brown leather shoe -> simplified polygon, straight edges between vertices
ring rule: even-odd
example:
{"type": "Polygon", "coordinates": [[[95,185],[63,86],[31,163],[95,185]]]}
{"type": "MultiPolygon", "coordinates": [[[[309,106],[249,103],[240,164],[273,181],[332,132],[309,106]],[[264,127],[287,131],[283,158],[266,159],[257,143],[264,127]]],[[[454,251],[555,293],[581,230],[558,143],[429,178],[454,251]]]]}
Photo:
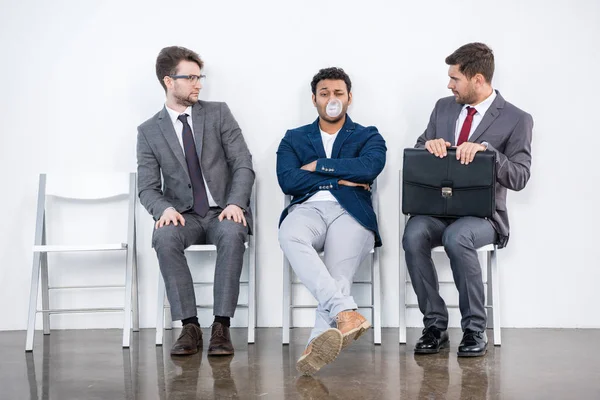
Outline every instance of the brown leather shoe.
{"type": "Polygon", "coordinates": [[[191,355],[197,353],[202,347],[202,333],[201,328],[194,324],[191,323],[184,325],[184,326],[180,335],[177,340],[173,345],[171,349],[171,355],[191,355]]]}
{"type": "Polygon", "coordinates": [[[346,347],[354,340],[356,340],[372,326],[359,312],[352,310],[347,310],[339,313],[336,317],[337,328],[339,329],[343,336],[343,341],[342,348],[346,347]]]}
{"type": "Polygon", "coordinates": [[[297,370],[304,375],[311,376],[324,366],[334,361],[341,351],[342,345],[342,334],[338,329],[330,328],[313,339],[309,344],[302,355],[298,360],[296,366],[297,370]]]}
{"type": "Polygon", "coordinates": [[[208,356],[234,355],[234,349],[231,341],[229,328],[221,323],[215,321],[212,326],[211,337],[208,352],[208,356]]]}

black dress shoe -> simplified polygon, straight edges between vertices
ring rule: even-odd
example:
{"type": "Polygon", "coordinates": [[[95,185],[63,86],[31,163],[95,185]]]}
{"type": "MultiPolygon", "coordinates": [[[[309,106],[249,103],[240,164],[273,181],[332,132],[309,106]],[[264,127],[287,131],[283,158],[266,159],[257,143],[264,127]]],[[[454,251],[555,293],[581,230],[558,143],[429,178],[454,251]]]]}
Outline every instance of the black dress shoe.
{"type": "Polygon", "coordinates": [[[219,356],[234,355],[234,349],[231,340],[229,327],[226,326],[218,322],[214,322],[212,326],[211,337],[208,352],[208,356],[219,356]]]}
{"type": "Polygon", "coordinates": [[[487,348],[487,336],[485,332],[479,332],[468,329],[464,333],[463,338],[459,346],[457,355],[460,357],[469,357],[482,356],[486,354],[487,348]]]}
{"type": "Polygon", "coordinates": [[[202,347],[202,332],[199,326],[192,323],[184,325],[181,333],[179,337],[172,347],[171,352],[172,355],[191,355],[197,353],[202,347]]]}
{"type": "Polygon", "coordinates": [[[418,354],[433,354],[438,353],[440,349],[449,347],[449,341],[448,334],[446,330],[441,330],[436,327],[430,327],[424,329],[421,336],[417,342],[415,347],[414,352],[418,354]]]}

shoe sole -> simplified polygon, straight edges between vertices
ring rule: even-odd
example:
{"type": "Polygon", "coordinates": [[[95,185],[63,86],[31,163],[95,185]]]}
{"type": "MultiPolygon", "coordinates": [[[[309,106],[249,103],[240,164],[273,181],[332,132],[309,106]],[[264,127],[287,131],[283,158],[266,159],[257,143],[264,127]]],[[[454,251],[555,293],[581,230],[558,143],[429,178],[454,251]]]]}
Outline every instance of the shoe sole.
{"type": "Polygon", "coordinates": [[[326,365],[334,361],[341,351],[343,338],[340,331],[332,328],[324,332],[312,340],[312,349],[310,353],[300,357],[296,365],[297,370],[304,375],[309,376],[314,374],[326,365]]]}
{"type": "Polygon", "coordinates": [[[415,348],[414,351],[415,354],[436,354],[440,352],[440,350],[449,348],[450,344],[449,341],[445,341],[447,342],[442,343],[438,349],[419,349],[415,348]]]}
{"type": "Polygon", "coordinates": [[[350,345],[354,341],[359,339],[371,326],[371,325],[368,321],[364,321],[361,325],[344,334],[343,335],[343,340],[342,349],[343,349],[350,345]]]}
{"type": "Polygon", "coordinates": [[[487,349],[484,350],[480,352],[457,352],[457,356],[460,357],[476,357],[483,356],[487,353],[487,349]]]}
{"type": "Polygon", "coordinates": [[[190,350],[186,351],[182,350],[179,351],[175,350],[171,350],[170,354],[172,355],[181,356],[186,356],[195,354],[199,352],[202,347],[202,343],[200,343],[200,345],[194,350],[190,350]]]}
{"type": "Polygon", "coordinates": [[[216,350],[212,351],[207,352],[207,356],[225,356],[234,355],[234,351],[220,350],[216,350]]]}

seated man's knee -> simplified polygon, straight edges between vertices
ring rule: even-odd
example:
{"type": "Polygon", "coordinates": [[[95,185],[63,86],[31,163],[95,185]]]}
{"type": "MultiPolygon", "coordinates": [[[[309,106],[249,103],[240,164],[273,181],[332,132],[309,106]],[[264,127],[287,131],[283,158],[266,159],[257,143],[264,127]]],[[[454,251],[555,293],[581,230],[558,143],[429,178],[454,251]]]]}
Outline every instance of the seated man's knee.
{"type": "Polygon", "coordinates": [[[473,241],[470,232],[464,230],[448,229],[444,232],[442,238],[442,242],[446,252],[449,254],[457,254],[464,251],[464,250],[473,248],[473,241]]]}
{"type": "Polygon", "coordinates": [[[242,224],[228,220],[224,220],[220,222],[221,226],[217,233],[216,238],[216,244],[218,245],[222,244],[229,245],[243,245],[247,239],[248,232],[246,227],[242,224]]]}
{"type": "Polygon", "coordinates": [[[172,225],[166,225],[155,230],[153,234],[153,238],[152,242],[153,246],[156,250],[171,249],[184,249],[184,244],[182,236],[178,230],[182,227],[176,226],[172,225]]]}
{"type": "Polygon", "coordinates": [[[420,222],[417,217],[413,217],[406,226],[403,236],[402,241],[403,248],[405,252],[415,251],[425,246],[430,247],[429,240],[426,228],[420,222]]]}

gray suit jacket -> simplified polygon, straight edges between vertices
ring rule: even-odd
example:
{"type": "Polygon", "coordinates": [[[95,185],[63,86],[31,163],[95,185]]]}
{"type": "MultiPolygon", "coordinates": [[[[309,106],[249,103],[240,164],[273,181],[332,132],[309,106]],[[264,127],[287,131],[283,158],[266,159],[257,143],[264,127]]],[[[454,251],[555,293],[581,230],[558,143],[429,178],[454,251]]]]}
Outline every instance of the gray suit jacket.
{"type": "MultiPolygon", "coordinates": [[[[192,106],[192,122],[196,146],[204,178],[212,196],[219,207],[224,208],[229,204],[235,204],[245,210],[248,226],[251,226],[252,216],[249,206],[250,198],[255,176],[252,164],[252,158],[236,121],[226,103],[199,101],[192,106]]],[[[138,127],[137,148],[138,174],[138,192],[141,203],[157,221],[166,208],[173,207],[180,213],[193,209],[193,194],[184,153],[166,108],[164,108],[138,127]]]]}
{"type": "MultiPolygon", "coordinates": [[[[507,189],[518,191],[525,187],[530,177],[531,157],[531,147],[533,123],[532,116],[508,102],[497,92],[497,96],[485,114],[469,141],[479,143],[488,142],[488,150],[496,153],[497,160],[496,211],[491,221],[499,237],[499,246],[503,247],[507,244],[509,236],[509,222],[506,204],[507,189]]],[[[438,100],[432,113],[427,129],[418,139],[415,147],[423,149],[427,140],[442,138],[455,145],[455,128],[457,120],[463,105],[456,103],[455,98],[451,96],[438,100]]]]}

